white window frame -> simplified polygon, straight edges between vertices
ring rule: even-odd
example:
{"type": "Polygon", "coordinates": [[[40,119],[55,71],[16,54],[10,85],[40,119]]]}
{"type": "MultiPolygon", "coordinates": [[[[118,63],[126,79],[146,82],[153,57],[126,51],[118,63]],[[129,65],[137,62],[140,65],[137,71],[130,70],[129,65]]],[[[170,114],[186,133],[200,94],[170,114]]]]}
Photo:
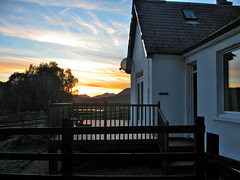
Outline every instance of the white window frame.
{"type": "Polygon", "coordinates": [[[240,50],[240,43],[238,43],[231,46],[221,50],[217,52],[217,106],[218,110],[217,114],[219,115],[215,118],[215,120],[220,121],[222,121],[234,123],[239,123],[240,125],[240,112],[229,111],[225,111],[224,108],[224,74],[223,59],[223,55],[230,52],[237,50],[240,50]]]}

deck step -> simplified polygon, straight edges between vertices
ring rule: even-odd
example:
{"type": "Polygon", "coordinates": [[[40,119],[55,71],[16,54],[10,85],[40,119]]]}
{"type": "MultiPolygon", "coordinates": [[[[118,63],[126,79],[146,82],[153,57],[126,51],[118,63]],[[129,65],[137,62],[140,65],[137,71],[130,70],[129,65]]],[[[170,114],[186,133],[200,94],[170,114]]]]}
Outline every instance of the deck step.
{"type": "MultiPolygon", "coordinates": [[[[170,174],[179,174],[183,173],[184,174],[193,174],[194,170],[194,162],[192,161],[173,161],[167,163],[167,173],[170,174]]],[[[170,138],[169,141],[169,152],[193,152],[194,150],[194,143],[191,139],[181,138],[170,138]]]]}
{"type": "Polygon", "coordinates": [[[169,141],[169,151],[172,152],[193,152],[194,148],[194,142],[191,140],[183,138],[175,139],[177,138],[170,138],[169,141]]]}
{"type": "Polygon", "coordinates": [[[194,162],[190,161],[179,161],[177,162],[169,162],[168,165],[168,174],[184,173],[188,173],[189,174],[193,173],[194,169],[194,162]]]}

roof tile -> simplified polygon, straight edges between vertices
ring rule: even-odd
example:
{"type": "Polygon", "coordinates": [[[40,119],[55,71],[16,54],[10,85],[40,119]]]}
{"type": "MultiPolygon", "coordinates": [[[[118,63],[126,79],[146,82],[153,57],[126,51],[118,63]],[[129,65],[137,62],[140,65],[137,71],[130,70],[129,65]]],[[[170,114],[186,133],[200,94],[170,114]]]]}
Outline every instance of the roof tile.
{"type": "Polygon", "coordinates": [[[174,2],[166,2],[145,0],[134,0],[135,3],[140,24],[146,49],[148,53],[169,53],[180,54],[184,52],[184,50],[188,48],[199,41],[228,23],[240,15],[240,6],[228,6],[209,4],[192,3],[174,2]],[[193,11],[197,18],[199,23],[198,25],[191,25],[187,24],[182,13],[182,9],[188,9],[193,11]]]}

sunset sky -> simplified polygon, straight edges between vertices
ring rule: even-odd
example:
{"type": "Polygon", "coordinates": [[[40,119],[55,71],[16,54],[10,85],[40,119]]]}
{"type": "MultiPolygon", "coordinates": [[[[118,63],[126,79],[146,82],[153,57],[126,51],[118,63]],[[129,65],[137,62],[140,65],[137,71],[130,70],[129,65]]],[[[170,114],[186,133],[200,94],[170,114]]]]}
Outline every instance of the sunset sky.
{"type": "MultiPolygon", "coordinates": [[[[23,72],[32,64],[37,65],[42,62],[56,61],[61,68],[70,68],[74,76],[78,78],[79,82],[76,87],[80,94],[87,94],[91,96],[107,92],[112,93],[117,93],[130,86],[130,76],[119,70],[119,65],[122,59],[126,57],[127,51],[128,38],[131,15],[131,6],[132,0],[34,0],[0,0],[0,81],[6,82],[12,73],[17,72],[23,72]]],[[[216,0],[193,0],[190,2],[216,3],[216,0]]],[[[234,5],[240,5],[240,0],[233,0],[234,5]]]]}

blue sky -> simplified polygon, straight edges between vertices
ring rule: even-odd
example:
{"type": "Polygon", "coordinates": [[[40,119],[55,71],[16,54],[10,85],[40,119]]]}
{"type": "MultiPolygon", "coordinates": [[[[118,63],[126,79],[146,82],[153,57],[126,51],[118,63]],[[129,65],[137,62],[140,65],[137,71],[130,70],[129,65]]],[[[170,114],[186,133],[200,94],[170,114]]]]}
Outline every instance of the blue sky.
{"type": "MultiPolygon", "coordinates": [[[[201,3],[205,3],[216,4],[216,0],[168,0],[166,1],[171,1],[186,2],[192,2],[201,3]]],[[[228,0],[226,1],[233,2],[233,5],[240,5],[240,0],[228,0]]]]}
{"type": "MultiPolygon", "coordinates": [[[[119,63],[126,56],[127,52],[128,37],[131,14],[131,6],[132,0],[35,0],[0,0],[0,81],[7,81],[9,76],[14,72],[23,72],[28,68],[29,64],[37,65],[42,62],[56,61],[60,67],[72,69],[74,76],[78,78],[79,82],[78,86],[80,94],[85,94],[94,95],[106,92],[117,93],[123,89],[130,86],[130,77],[124,73],[119,71],[119,63]]],[[[217,3],[215,0],[210,1],[198,0],[186,1],[180,0],[186,2],[217,3]]],[[[233,0],[234,5],[240,5],[240,0],[233,0]]]]}

